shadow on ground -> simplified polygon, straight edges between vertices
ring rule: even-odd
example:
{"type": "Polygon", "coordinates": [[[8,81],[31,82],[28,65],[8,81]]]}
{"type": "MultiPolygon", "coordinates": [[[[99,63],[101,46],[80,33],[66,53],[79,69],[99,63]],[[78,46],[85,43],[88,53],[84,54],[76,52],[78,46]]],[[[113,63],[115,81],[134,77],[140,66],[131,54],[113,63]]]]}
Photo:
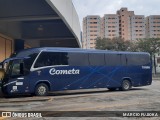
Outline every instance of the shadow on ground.
{"type": "MultiPolygon", "coordinates": [[[[130,92],[128,91],[121,91],[117,89],[118,90],[113,91],[107,90],[109,89],[105,89],[101,88],[103,89],[94,89],[80,90],[75,90],[61,91],[48,93],[50,94],[47,96],[60,96],[75,95],[82,95],[89,94],[104,93],[119,92],[130,92]]],[[[27,97],[31,97],[34,96],[29,94],[25,95],[18,95],[8,96],[4,96],[1,91],[0,89],[0,98],[22,98],[27,97]]],[[[147,88],[133,88],[129,91],[134,91],[147,90],[147,88]]]]}

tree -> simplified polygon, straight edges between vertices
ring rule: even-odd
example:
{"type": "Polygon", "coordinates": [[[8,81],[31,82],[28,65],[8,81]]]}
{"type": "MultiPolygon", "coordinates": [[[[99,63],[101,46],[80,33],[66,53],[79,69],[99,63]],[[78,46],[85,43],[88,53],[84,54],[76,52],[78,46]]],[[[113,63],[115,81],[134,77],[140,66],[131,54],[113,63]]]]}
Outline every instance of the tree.
{"type": "Polygon", "coordinates": [[[120,38],[114,38],[110,41],[112,41],[114,46],[114,50],[119,51],[128,51],[130,48],[131,42],[129,41],[125,41],[124,39],[120,38]]]}
{"type": "Polygon", "coordinates": [[[155,54],[159,52],[160,50],[160,38],[144,38],[146,39],[141,39],[136,42],[137,46],[136,44],[137,48],[137,51],[148,52],[151,54],[151,58],[153,58],[153,62],[155,74],[157,73],[156,68],[155,54]]]}
{"type": "Polygon", "coordinates": [[[100,39],[102,38],[97,38],[96,43],[96,49],[108,50],[121,51],[127,51],[131,50],[131,44],[133,44],[129,41],[125,41],[124,39],[120,38],[116,37],[118,38],[108,39],[110,38],[104,38],[100,39]]]}
{"type": "Polygon", "coordinates": [[[105,38],[101,39],[99,36],[96,40],[96,49],[106,50],[107,44],[108,41],[109,43],[109,39],[105,38]]]}

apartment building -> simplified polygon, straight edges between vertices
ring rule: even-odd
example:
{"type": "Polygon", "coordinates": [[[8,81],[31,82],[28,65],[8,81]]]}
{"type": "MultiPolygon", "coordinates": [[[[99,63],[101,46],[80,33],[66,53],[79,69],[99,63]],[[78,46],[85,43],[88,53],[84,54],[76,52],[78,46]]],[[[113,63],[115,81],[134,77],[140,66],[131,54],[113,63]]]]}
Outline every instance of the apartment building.
{"type": "Polygon", "coordinates": [[[101,38],[108,38],[113,39],[111,38],[119,37],[119,16],[115,14],[108,14],[104,15],[104,16],[101,21],[101,38]]]}
{"type": "Polygon", "coordinates": [[[120,31],[119,33],[120,37],[121,37],[125,40],[135,40],[145,38],[145,19],[144,15],[136,15],[135,16],[134,11],[128,11],[128,9],[126,8],[121,8],[121,9],[117,11],[117,13],[119,16],[120,21],[119,24],[120,31]]]}
{"type": "Polygon", "coordinates": [[[145,32],[145,16],[143,15],[133,15],[135,16],[131,16],[130,19],[130,30],[128,34],[132,36],[128,36],[130,37],[130,40],[135,40],[142,39],[146,37],[145,32]]]}
{"type": "Polygon", "coordinates": [[[146,37],[149,38],[160,38],[160,15],[153,15],[146,17],[146,37]]]}
{"type": "MultiPolygon", "coordinates": [[[[146,18],[146,38],[160,38],[160,15],[151,15],[147,17],[146,18]]],[[[160,53],[158,53],[155,55],[156,59],[156,67],[157,73],[160,73],[160,53]]]]}
{"type": "Polygon", "coordinates": [[[101,20],[100,16],[96,15],[92,15],[85,17],[83,20],[83,39],[82,44],[83,48],[88,49],[94,49],[95,47],[96,38],[99,37],[100,37],[101,29],[101,20]]]}
{"type": "Polygon", "coordinates": [[[151,15],[145,18],[145,16],[143,15],[135,15],[134,11],[128,11],[128,9],[126,8],[120,8],[122,9],[118,10],[116,14],[106,14],[101,18],[100,16],[96,15],[94,15],[88,16],[83,19],[83,48],[87,48],[88,49],[93,48],[91,49],[95,48],[95,42],[96,38],[100,36],[102,38],[109,38],[111,39],[116,37],[120,37],[124,39],[125,40],[136,40],[146,38],[156,38],[160,37],[160,15],[151,15]]]}
{"type": "Polygon", "coordinates": [[[117,11],[117,15],[119,15],[119,20],[120,18],[119,22],[119,26],[120,30],[119,28],[120,32],[119,33],[120,37],[121,37],[125,40],[130,40],[131,39],[131,35],[130,31],[131,33],[130,28],[131,28],[130,23],[131,25],[130,17],[136,14],[134,14],[134,11],[128,11],[128,9],[126,8],[121,8],[121,9],[117,11]]]}

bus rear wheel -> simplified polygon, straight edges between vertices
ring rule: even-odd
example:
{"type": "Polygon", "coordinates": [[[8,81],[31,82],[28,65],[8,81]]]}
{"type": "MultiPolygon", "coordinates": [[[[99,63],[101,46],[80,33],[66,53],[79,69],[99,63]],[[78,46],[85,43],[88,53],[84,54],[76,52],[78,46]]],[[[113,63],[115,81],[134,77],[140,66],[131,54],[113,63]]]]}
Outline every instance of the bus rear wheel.
{"type": "Polygon", "coordinates": [[[35,95],[38,96],[47,96],[48,94],[48,90],[49,90],[47,85],[43,83],[41,83],[37,85],[35,91],[35,95]]]}
{"type": "Polygon", "coordinates": [[[131,82],[128,80],[123,80],[121,88],[122,91],[127,91],[131,89],[131,82]]]}

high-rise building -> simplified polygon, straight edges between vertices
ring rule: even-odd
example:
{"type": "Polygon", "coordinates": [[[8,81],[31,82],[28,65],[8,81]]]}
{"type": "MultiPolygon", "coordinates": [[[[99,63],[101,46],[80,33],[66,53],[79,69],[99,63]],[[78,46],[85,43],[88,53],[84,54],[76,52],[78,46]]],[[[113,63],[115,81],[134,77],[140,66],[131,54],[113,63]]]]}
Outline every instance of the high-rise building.
{"type": "Polygon", "coordinates": [[[88,49],[94,49],[95,47],[96,38],[99,37],[100,37],[101,25],[101,20],[100,16],[95,15],[91,16],[92,15],[85,17],[83,20],[83,40],[82,44],[83,48],[88,49]]]}
{"type": "Polygon", "coordinates": [[[131,16],[135,15],[134,12],[135,11],[128,11],[128,9],[126,8],[121,8],[121,9],[117,11],[117,15],[119,15],[119,20],[120,18],[119,22],[119,26],[120,30],[119,28],[120,32],[119,33],[120,37],[124,39],[125,40],[130,40],[131,38],[131,30],[130,32],[131,25],[130,27],[131,21],[130,20],[131,16]]]}
{"type": "Polygon", "coordinates": [[[120,37],[121,37],[125,40],[135,40],[145,38],[145,19],[144,15],[136,15],[135,16],[134,11],[128,11],[128,9],[126,8],[122,8],[118,11],[117,12],[118,16],[119,15],[120,22],[119,26],[120,30],[119,35],[120,33],[120,37]]]}
{"type": "Polygon", "coordinates": [[[116,37],[120,37],[124,39],[125,40],[139,40],[137,39],[160,37],[160,15],[154,15],[148,16],[146,19],[144,15],[136,15],[135,16],[134,11],[128,11],[128,9],[126,8],[122,8],[116,12],[118,13],[116,14],[106,14],[101,18],[100,16],[94,15],[85,17],[83,21],[83,48],[88,48],[86,49],[95,48],[95,44],[96,38],[100,36],[102,38],[108,38],[112,39],[116,37]]]}
{"type": "Polygon", "coordinates": [[[107,14],[102,18],[101,25],[101,38],[108,38],[113,39],[111,38],[119,37],[119,16],[115,14],[107,14]]]}
{"type": "Polygon", "coordinates": [[[160,38],[160,15],[153,15],[146,17],[146,37],[149,38],[160,38]]]}
{"type": "Polygon", "coordinates": [[[127,34],[130,34],[130,39],[128,40],[136,40],[145,38],[145,19],[144,15],[133,15],[135,16],[131,16],[130,19],[130,32],[127,34]]]}

